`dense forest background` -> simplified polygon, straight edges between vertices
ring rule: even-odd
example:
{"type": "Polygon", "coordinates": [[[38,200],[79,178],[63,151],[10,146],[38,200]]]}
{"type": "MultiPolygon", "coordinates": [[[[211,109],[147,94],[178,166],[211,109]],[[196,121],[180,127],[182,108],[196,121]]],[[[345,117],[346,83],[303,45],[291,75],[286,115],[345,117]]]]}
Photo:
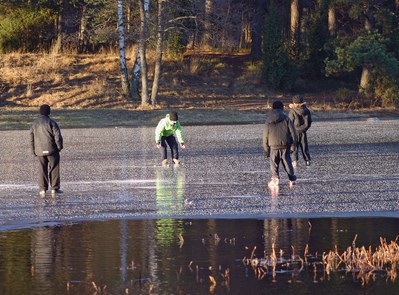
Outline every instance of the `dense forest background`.
{"type": "MultiPolygon", "coordinates": [[[[351,96],[350,102],[355,101],[363,105],[388,107],[398,105],[399,98],[399,0],[180,0],[0,0],[0,51],[3,56],[12,53],[37,53],[50,52],[65,55],[79,55],[96,54],[113,51],[119,52],[121,96],[130,100],[139,100],[142,105],[158,105],[163,102],[159,95],[159,89],[162,85],[162,74],[165,70],[164,59],[175,61],[207,55],[212,56],[233,56],[246,55],[253,66],[259,68],[262,86],[267,89],[285,91],[298,91],[298,82],[310,81],[323,84],[333,81],[340,81],[350,86],[338,88],[336,94],[344,97],[351,96]],[[126,61],[126,48],[134,48],[135,54],[130,66],[126,61]],[[148,68],[150,61],[154,65],[148,68]]],[[[7,81],[0,76],[0,83],[4,89],[7,81]]]]}

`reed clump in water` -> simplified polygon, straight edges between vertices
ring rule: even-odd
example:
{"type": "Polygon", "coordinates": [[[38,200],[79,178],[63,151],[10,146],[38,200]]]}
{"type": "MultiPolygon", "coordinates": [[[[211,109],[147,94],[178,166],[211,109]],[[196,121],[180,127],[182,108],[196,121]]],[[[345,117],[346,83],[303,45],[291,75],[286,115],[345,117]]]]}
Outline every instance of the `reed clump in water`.
{"type": "Polygon", "coordinates": [[[334,272],[341,272],[350,273],[364,285],[375,279],[376,274],[384,275],[387,281],[395,282],[399,266],[399,253],[398,236],[395,240],[388,243],[384,238],[380,237],[380,243],[373,252],[371,245],[367,248],[364,246],[358,247],[356,244],[357,235],[356,235],[351,246],[348,247],[340,254],[337,248],[328,252],[324,252],[321,256],[309,254],[307,244],[304,251],[303,258],[295,252],[294,246],[290,257],[284,258],[284,252],[280,249],[280,256],[276,254],[275,244],[273,243],[270,255],[265,254],[263,258],[255,258],[255,246],[249,258],[244,257],[243,263],[253,268],[256,278],[261,279],[265,278],[269,273],[272,277],[272,281],[276,281],[276,273],[291,273],[293,278],[297,277],[302,271],[312,271],[314,275],[314,282],[317,282],[317,274],[321,273],[328,276],[334,272]]]}

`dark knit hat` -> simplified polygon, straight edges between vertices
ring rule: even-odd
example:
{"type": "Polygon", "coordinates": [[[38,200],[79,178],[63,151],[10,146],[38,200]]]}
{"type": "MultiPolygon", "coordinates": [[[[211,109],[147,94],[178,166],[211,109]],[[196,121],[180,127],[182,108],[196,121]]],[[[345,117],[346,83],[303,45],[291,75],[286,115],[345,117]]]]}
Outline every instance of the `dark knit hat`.
{"type": "Polygon", "coordinates": [[[48,115],[50,114],[50,106],[46,104],[44,104],[40,106],[40,110],[39,111],[41,115],[49,116],[48,115]]]}
{"type": "Polygon", "coordinates": [[[298,104],[303,103],[304,101],[303,97],[301,95],[297,95],[293,97],[292,102],[298,104]]]}
{"type": "Polygon", "coordinates": [[[284,109],[284,106],[282,102],[280,101],[275,101],[272,106],[273,109],[284,109]]]}
{"type": "Polygon", "coordinates": [[[177,112],[171,112],[169,115],[169,119],[172,121],[177,121],[178,119],[178,117],[177,112]]]}

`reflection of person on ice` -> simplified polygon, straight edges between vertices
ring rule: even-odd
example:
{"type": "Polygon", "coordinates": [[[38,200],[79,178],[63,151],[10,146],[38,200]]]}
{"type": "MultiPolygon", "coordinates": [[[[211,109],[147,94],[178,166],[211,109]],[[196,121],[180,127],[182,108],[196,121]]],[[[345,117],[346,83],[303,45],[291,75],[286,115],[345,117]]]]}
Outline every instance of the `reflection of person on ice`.
{"type": "Polygon", "coordinates": [[[181,146],[184,150],[185,146],[184,141],[182,133],[182,129],[179,121],[178,120],[178,116],[176,112],[172,112],[166,115],[166,117],[160,120],[156,128],[155,133],[155,141],[157,145],[161,152],[162,161],[162,165],[165,166],[168,164],[167,159],[167,144],[171,151],[171,155],[173,163],[177,165],[180,165],[179,156],[178,145],[177,140],[181,146]],[[176,133],[177,141],[174,135],[176,133]]]}
{"type": "Polygon", "coordinates": [[[301,148],[302,154],[305,161],[306,166],[310,166],[310,161],[311,159],[309,151],[307,136],[307,131],[311,126],[312,121],[311,114],[304,101],[302,96],[298,95],[293,97],[293,103],[289,105],[290,109],[289,113],[289,117],[293,122],[297,132],[298,139],[296,152],[292,154],[292,162],[294,167],[297,166],[299,147],[301,148]]]}
{"type": "Polygon", "coordinates": [[[282,162],[283,167],[287,173],[291,186],[295,184],[296,177],[294,173],[294,170],[291,159],[290,152],[294,152],[296,148],[297,137],[295,128],[293,123],[283,111],[284,107],[282,101],[275,101],[266,121],[263,134],[263,146],[266,157],[270,157],[270,168],[272,176],[268,186],[273,187],[279,185],[279,164],[282,162]]]}

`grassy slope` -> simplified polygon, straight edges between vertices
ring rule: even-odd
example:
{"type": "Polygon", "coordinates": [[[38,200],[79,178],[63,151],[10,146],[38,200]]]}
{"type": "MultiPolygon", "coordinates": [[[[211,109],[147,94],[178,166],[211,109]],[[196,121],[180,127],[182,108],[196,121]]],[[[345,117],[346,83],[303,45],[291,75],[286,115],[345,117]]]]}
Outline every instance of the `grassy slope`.
{"type": "MultiPolygon", "coordinates": [[[[178,61],[165,60],[160,93],[160,104],[156,109],[146,110],[140,109],[140,102],[133,102],[122,98],[119,92],[120,83],[119,72],[119,59],[115,54],[92,55],[21,54],[16,53],[0,56],[0,66],[2,73],[0,80],[0,129],[27,129],[37,114],[38,107],[45,102],[53,107],[52,115],[64,128],[79,127],[140,126],[152,126],[171,109],[177,110],[184,125],[203,124],[251,123],[264,123],[265,113],[273,100],[279,99],[289,104],[291,94],[274,93],[266,91],[260,82],[259,65],[254,64],[244,55],[227,56],[215,55],[190,56],[178,61]]],[[[316,117],[322,118],[326,116],[351,117],[356,114],[347,111],[345,105],[337,104],[331,90],[326,90],[315,93],[303,93],[316,117]]],[[[392,110],[393,115],[397,115],[396,110],[392,110]]],[[[132,66],[130,57],[128,67],[132,66]]]]}

